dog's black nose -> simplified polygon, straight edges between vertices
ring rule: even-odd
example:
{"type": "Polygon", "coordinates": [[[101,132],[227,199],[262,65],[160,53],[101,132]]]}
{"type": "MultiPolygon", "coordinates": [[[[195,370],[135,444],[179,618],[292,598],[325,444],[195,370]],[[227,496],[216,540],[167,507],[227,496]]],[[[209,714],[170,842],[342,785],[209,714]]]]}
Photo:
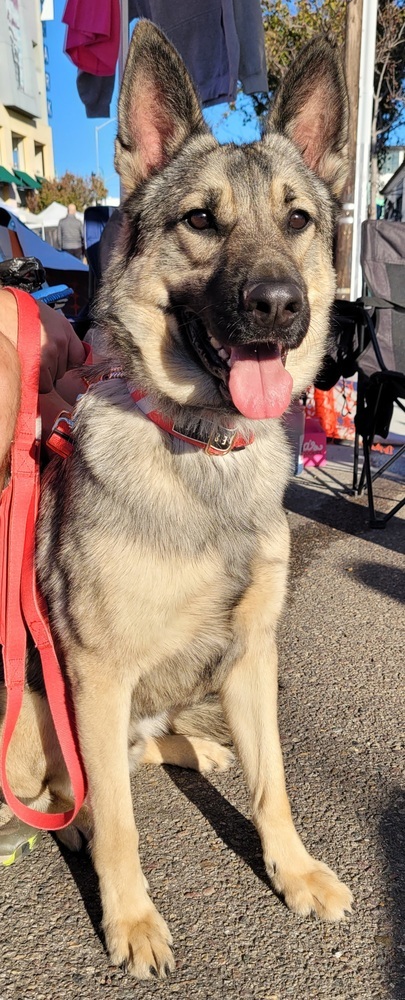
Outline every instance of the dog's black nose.
{"type": "Polygon", "coordinates": [[[284,330],[288,330],[296,317],[301,311],[304,301],[303,294],[298,285],[291,281],[269,280],[248,283],[243,290],[243,306],[246,311],[252,313],[255,322],[269,329],[275,328],[284,330]]]}

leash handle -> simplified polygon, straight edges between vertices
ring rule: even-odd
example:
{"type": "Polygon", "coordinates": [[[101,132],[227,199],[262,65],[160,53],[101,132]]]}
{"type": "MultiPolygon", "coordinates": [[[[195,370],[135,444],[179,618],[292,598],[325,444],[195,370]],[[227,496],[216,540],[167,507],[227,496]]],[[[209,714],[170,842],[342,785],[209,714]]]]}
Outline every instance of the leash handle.
{"type": "Polygon", "coordinates": [[[78,743],[71,700],[54,648],[45,604],[36,587],[35,568],[35,530],[39,498],[39,463],[40,449],[38,411],[38,392],[40,357],[40,320],[38,306],[34,299],[26,293],[10,287],[17,303],[18,319],[18,351],[21,368],[21,402],[11,454],[11,480],[1,499],[2,508],[0,542],[2,546],[0,566],[2,581],[0,620],[7,701],[2,740],[0,766],[3,791],[9,806],[22,821],[41,829],[58,830],[72,822],[82,805],[86,794],[86,781],[78,743]],[[54,724],[73,790],[74,807],[66,812],[42,813],[20,802],[9,786],[6,766],[8,749],[20,712],[24,695],[27,630],[29,631],[41,657],[45,687],[54,724]]]}

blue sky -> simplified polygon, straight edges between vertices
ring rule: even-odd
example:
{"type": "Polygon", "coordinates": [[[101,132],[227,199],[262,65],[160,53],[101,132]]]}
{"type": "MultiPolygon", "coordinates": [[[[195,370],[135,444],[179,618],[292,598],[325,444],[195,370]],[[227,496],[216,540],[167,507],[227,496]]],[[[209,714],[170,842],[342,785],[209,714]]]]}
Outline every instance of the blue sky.
{"type": "MultiPolygon", "coordinates": [[[[53,114],[50,122],[53,132],[55,167],[56,173],[60,176],[67,170],[86,177],[96,170],[96,127],[103,126],[97,130],[100,172],[111,196],[119,197],[119,182],[113,166],[113,150],[116,122],[106,123],[107,119],[87,119],[84,107],[78,96],[76,86],[76,69],[63,51],[65,28],[61,20],[66,0],[55,0],[55,21],[46,23],[46,41],[49,54],[50,96],[53,114]]],[[[257,125],[253,114],[248,122],[243,111],[230,112],[228,105],[221,105],[207,110],[205,114],[219,141],[247,142],[259,136],[257,125]]],[[[405,143],[405,127],[392,134],[391,144],[405,143]]],[[[111,107],[111,117],[116,116],[117,90],[116,86],[111,107]]],[[[252,106],[250,100],[243,96],[239,102],[246,107],[252,106]]]]}
{"type": "MultiPolygon", "coordinates": [[[[46,23],[46,42],[49,54],[49,62],[50,90],[49,95],[52,105],[52,117],[50,121],[53,133],[55,171],[59,177],[67,170],[82,176],[89,176],[92,171],[96,171],[96,126],[104,126],[97,129],[100,172],[111,196],[119,197],[119,183],[113,167],[113,150],[116,122],[105,125],[106,119],[87,119],[84,107],[77,93],[76,84],[76,69],[64,52],[65,27],[61,20],[66,0],[55,0],[55,21],[46,23]]],[[[206,116],[220,142],[232,141],[241,142],[253,140],[259,133],[253,118],[251,123],[246,122],[246,115],[241,111],[229,112],[229,105],[220,105],[207,110],[206,116]]],[[[116,86],[111,107],[111,117],[116,116],[117,90],[116,86]]],[[[242,97],[242,104],[250,105],[249,99],[242,97]]]]}

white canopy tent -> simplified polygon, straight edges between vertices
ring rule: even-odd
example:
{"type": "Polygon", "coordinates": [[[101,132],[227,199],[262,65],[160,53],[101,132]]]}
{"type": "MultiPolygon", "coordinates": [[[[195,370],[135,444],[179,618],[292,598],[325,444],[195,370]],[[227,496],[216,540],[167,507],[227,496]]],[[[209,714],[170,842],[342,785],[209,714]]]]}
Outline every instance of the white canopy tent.
{"type": "MultiPolygon", "coordinates": [[[[66,216],[67,210],[66,206],[54,201],[41,212],[32,218],[36,219],[38,224],[47,227],[53,227],[57,226],[60,220],[66,216]]],[[[77,212],[77,217],[83,222],[83,212],[77,212]]]]}
{"type": "Polygon", "coordinates": [[[4,201],[0,199],[0,206],[10,212],[26,225],[29,226],[34,225],[40,228],[40,224],[37,224],[38,216],[31,212],[26,208],[20,205],[14,205],[14,203],[4,201]]]}

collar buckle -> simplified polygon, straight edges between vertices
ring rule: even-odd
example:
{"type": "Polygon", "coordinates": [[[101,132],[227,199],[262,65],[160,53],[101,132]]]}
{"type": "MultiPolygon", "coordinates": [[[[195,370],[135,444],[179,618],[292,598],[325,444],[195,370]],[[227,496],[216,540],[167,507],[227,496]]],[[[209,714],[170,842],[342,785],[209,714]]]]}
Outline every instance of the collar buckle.
{"type": "Polygon", "coordinates": [[[210,435],[206,446],[204,450],[208,454],[215,454],[226,455],[232,450],[236,436],[236,430],[220,426],[216,431],[212,431],[210,435]]]}

